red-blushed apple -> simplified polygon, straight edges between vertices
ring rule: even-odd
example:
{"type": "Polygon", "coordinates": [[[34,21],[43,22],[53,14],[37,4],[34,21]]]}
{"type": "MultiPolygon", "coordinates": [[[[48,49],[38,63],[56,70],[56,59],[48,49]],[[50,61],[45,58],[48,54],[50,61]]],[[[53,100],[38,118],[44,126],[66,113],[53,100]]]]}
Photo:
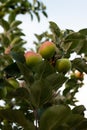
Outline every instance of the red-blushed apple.
{"type": "Polygon", "coordinates": [[[30,67],[34,66],[41,62],[42,60],[42,56],[38,53],[36,53],[32,51],[28,51],[23,55],[25,56],[26,64],[30,67]]]}
{"type": "Polygon", "coordinates": [[[75,77],[78,79],[83,79],[84,78],[84,74],[77,70],[74,72],[75,77]]]}
{"type": "Polygon", "coordinates": [[[64,73],[68,72],[71,68],[71,61],[69,59],[65,58],[60,58],[62,59],[58,59],[56,62],[56,68],[58,72],[64,72],[64,73]]]}
{"type": "Polygon", "coordinates": [[[43,43],[42,43],[39,48],[38,51],[38,53],[42,55],[42,57],[46,59],[51,59],[49,58],[53,57],[54,53],[55,55],[56,48],[55,44],[53,42],[47,41],[43,43]]]}

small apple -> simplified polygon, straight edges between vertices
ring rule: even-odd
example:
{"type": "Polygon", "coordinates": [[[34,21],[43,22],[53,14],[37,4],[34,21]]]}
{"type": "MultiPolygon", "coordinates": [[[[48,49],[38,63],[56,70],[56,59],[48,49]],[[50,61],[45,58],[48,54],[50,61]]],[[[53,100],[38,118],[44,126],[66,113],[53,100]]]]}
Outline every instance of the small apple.
{"type": "Polygon", "coordinates": [[[29,51],[24,54],[26,62],[26,63],[29,67],[33,67],[32,66],[36,65],[42,61],[42,56],[38,53],[32,52],[34,51],[29,51]]]}
{"type": "Polygon", "coordinates": [[[55,66],[58,72],[62,72],[67,73],[71,68],[71,61],[70,60],[66,58],[63,58],[56,61],[56,66],[55,66]]]}
{"type": "Polygon", "coordinates": [[[47,41],[43,43],[40,45],[39,51],[38,49],[39,54],[41,54],[43,58],[48,59],[52,57],[53,57],[54,54],[56,50],[56,47],[54,43],[49,41],[47,41]]]}
{"type": "Polygon", "coordinates": [[[75,77],[78,79],[82,80],[84,78],[84,74],[81,72],[77,70],[74,72],[75,77]]]}

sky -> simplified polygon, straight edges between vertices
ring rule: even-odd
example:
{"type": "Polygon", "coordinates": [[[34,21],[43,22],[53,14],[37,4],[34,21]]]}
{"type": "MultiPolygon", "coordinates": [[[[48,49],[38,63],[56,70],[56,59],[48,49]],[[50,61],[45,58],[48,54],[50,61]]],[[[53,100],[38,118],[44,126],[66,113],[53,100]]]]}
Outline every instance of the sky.
{"type": "Polygon", "coordinates": [[[59,26],[64,29],[65,28],[71,28],[77,30],[81,28],[85,28],[87,25],[87,0],[49,0],[49,3],[48,0],[45,0],[45,2],[47,6],[48,15],[50,20],[53,20],[58,23],[59,26]]]}
{"type": "Polygon", "coordinates": [[[26,38],[28,42],[28,48],[32,48],[33,46],[32,42],[35,37],[34,38],[34,33],[40,34],[45,31],[49,28],[49,21],[52,21],[57,23],[57,24],[60,28],[60,29],[64,30],[65,29],[72,29],[76,31],[81,30],[79,29],[86,28],[87,26],[87,0],[42,0],[45,5],[46,5],[47,9],[48,18],[45,18],[42,14],[41,16],[41,20],[39,24],[35,17],[33,21],[31,21],[29,15],[21,16],[22,17],[18,16],[20,17],[18,18],[23,20],[23,24],[20,26],[22,27],[25,34],[26,34],[26,38]]]}
{"type": "MultiPolygon", "coordinates": [[[[56,22],[56,23],[62,30],[67,29],[71,29],[75,31],[77,31],[84,28],[87,28],[87,0],[43,0],[44,4],[46,5],[47,9],[48,18],[45,18],[45,17],[41,15],[41,20],[39,24],[35,17],[33,21],[31,21],[29,15],[25,15],[18,18],[23,20],[23,24],[20,26],[22,27],[24,32],[26,35],[27,44],[26,45],[27,49],[34,48],[33,42],[35,39],[34,33],[40,34],[45,31],[48,30],[49,26],[49,21],[51,21],[56,22]]],[[[85,81],[84,79],[85,85],[81,88],[80,89],[76,96],[79,101],[81,101],[77,104],[83,104],[87,109],[87,85],[86,87],[87,81],[87,76],[85,76],[85,81]]],[[[86,117],[87,115],[87,110],[86,112],[86,117]]]]}

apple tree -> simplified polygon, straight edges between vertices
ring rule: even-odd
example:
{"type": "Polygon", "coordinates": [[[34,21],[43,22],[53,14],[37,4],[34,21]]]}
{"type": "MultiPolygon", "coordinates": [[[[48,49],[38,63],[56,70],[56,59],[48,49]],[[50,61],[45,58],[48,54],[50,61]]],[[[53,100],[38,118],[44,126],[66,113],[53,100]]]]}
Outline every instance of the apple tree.
{"type": "Polygon", "coordinates": [[[36,16],[38,21],[40,21],[40,17],[41,13],[47,18],[46,7],[41,1],[37,0],[30,1],[26,0],[0,0],[0,26],[2,30],[0,33],[0,100],[4,103],[0,105],[0,130],[61,130],[87,130],[87,117],[85,116],[85,112],[86,108],[83,104],[77,105],[78,100],[75,98],[77,92],[79,92],[79,88],[83,87],[84,83],[84,77],[87,73],[87,29],[82,29],[77,32],[73,30],[65,29],[67,30],[61,30],[55,22],[51,21],[49,23],[49,30],[48,30],[41,34],[35,34],[36,40],[37,41],[33,41],[33,44],[36,45],[35,51],[31,50],[27,50],[24,46],[27,42],[24,39],[25,35],[19,25],[23,23],[16,18],[19,14],[23,15],[27,13],[30,15],[31,21],[36,16]]]}

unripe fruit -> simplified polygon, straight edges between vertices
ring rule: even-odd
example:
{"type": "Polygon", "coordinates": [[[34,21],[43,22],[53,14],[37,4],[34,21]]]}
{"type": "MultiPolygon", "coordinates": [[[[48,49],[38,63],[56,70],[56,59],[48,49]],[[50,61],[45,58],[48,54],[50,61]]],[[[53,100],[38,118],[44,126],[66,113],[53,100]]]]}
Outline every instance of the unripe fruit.
{"type": "Polygon", "coordinates": [[[56,61],[56,68],[58,72],[63,72],[64,73],[68,72],[71,68],[71,64],[70,60],[66,58],[63,58],[56,61]]]}
{"type": "Polygon", "coordinates": [[[30,67],[34,66],[35,65],[36,65],[42,61],[42,56],[39,54],[31,51],[27,51],[29,52],[26,52],[24,56],[25,56],[26,64],[30,67]]]}
{"type": "Polygon", "coordinates": [[[42,56],[43,58],[48,59],[52,57],[53,57],[54,54],[56,50],[56,47],[54,43],[49,41],[47,41],[42,44],[41,45],[38,51],[42,56]]]}

